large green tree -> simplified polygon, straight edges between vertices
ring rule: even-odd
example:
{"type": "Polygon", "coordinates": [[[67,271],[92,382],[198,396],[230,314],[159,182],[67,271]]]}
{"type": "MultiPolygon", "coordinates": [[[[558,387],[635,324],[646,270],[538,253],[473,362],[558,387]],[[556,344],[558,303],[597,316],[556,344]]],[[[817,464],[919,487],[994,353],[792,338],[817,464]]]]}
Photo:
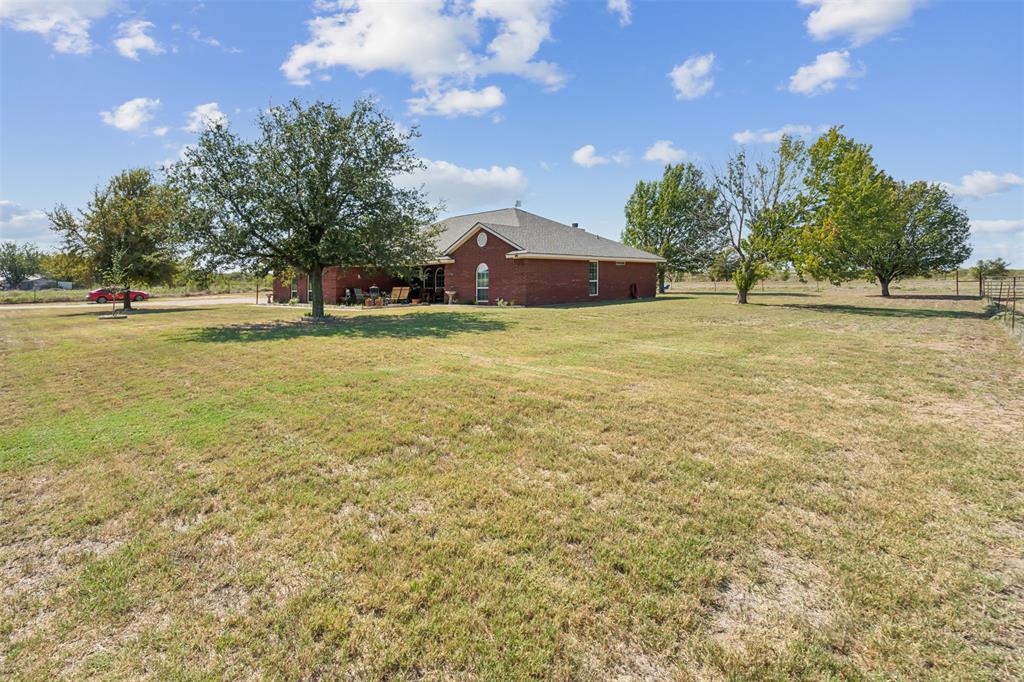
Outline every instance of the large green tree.
{"type": "Polygon", "coordinates": [[[41,267],[41,253],[35,246],[29,243],[20,244],[9,241],[0,243],[0,276],[6,283],[9,288],[15,288],[28,277],[38,273],[41,267]]]}
{"type": "Polygon", "coordinates": [[[706,183],[702,171],[690,162],[666,166],[661,180],[639,181],[625,207],[626,226],[622,234],[622,241],[626,244],[663,257],[667,260],[658,266],[659,292],[664,284],[666,272],[697,272],[706,268],[725,243],[725,209],[718,200],[717,191],[706,183]]]}
{"type": "Polygon", "coordinates": [[[748,293],[758,280],[769,275],[773,269],[791,260],[796,228],[800,219],[802,203],[801,197],[802,177],[806,164],[806,147],[801,141],[785,135],[772,155],[752,162],[743,148],[731,156],[724,171],[715,177],[715,186],[726,207],[728,243],[733,252],[733,279],[737,289],[737,303],[747,304],[748,293]]]}
{"type": "Polygon", "coordinates": [[[419,188],[398,188],[394,179],[421,166],[409,142],[416,132],[403,130],[367,100],[359,100],[348,114],[339,111],[333,103],[317,102],[305,107],[297,101],[265,111],[257,120],[258,137],[249,143],[221,124],[211,125],[180,161],[167,170],[172,183],[191,199],[192,214],[187,235],[195,256],[212,264],[236,266],[246,270],[272,269],[278,272],[291,268],[309,274],[312,286],[312,315],[324,316],[322,273],[325,266],[362,266],[391,271],[431,257],[434,239],[421,227],[433,223],[437,215],[419,188]]]}
{"type": "MultiPolygon", "coordinates": [[[[126,274],[125,282],[152,284],[170,284],[177,268],[177,246],[185,207],[180,194],[156,180],[149,169],[139,168],[124,171],[111,179],[105,188],[96,188],[86,209],[78,211],[77,216],[61,204],[48,214],[52,228],[63,237],[65,250],[70,255],[88,258],[94,274],[110,271],[116,253],[122,253],[121,266],[126,274]]],[[[124,309],[131,309],[130,296],[124,296],[124,309]]]]}
{"type": "Polygon", "coordinates": [[[870,146],[861,144],[842,134],[840,128],[833,128],[817,139],[809,150],[809,168],[805,177],[806,221],[798,245],[798,265],[806,272],[835,283],[863,276],[880,284],[882,296],[888,297],[890,284],[901,279],[955,268],[970,256],[968,216],[955,203],[951,195],[939,185],[919,181],[909,183],[897,181],[875,166],[870,146]]]}

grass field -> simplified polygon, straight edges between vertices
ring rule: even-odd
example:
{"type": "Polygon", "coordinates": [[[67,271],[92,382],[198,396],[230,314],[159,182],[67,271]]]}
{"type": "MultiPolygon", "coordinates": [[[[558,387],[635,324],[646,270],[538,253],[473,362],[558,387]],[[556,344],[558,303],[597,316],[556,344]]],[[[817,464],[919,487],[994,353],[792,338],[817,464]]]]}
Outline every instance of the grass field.
{"type": "Polygon", "coordinates": [[[0,641],[0,677],[38,678],[613,679],[824,678],[1019,679],[1024,672],[1024,353],[977,300],[953,300],[905,285],[891,301],[864,287],[824,291],[794,285],[752,295],[752,306],[734,306],[728,287],[673,294],[648,303],[536,309],[463,307],[340,313],[330,325],[306,323],[297,308],[244,306],[158,308],[154,301],[122,321],[97,320],[97,310],[0,310],[0,641]]]}

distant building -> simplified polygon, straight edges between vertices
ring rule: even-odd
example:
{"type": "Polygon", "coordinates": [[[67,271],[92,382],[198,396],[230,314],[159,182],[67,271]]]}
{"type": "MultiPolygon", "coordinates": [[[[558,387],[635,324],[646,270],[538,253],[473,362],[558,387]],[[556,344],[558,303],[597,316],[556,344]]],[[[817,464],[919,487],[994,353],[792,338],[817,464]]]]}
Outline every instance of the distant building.
{"type": "Polygon", "coordinates": [[[18,289],[27,291],[58,288],[58,284],[57,280],[37,274],[27,278],[16,286],[18,289]]]}

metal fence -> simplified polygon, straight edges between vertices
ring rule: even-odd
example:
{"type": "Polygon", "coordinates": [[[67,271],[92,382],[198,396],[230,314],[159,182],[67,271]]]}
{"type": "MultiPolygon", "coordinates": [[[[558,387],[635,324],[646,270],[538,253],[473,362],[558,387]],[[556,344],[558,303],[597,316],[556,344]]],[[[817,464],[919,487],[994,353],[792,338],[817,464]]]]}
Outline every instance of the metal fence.
{"type": "Polygon", "coordinates": [[[990,305],[994,307],[996,315],[1002,318],[1009,327],[1012,335],[1024,337],[1024,277],[1016,277],[988,278],[983,278],[980,285],[983,297],[988,300],[990,305]]]}

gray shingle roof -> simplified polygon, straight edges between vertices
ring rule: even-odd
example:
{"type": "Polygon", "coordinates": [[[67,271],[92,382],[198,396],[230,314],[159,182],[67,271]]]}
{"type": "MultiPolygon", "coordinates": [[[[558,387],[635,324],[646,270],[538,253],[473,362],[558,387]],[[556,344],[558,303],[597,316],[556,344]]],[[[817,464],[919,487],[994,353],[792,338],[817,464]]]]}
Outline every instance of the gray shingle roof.
{"type": "Polygon", "coordinates": [[[438,223],[442,228],[436,242],[440,253],[446,254],[452,246],[476,225],[480,223],[525,254],[609,259],[635,259],[661,261],[660,257],[600,236],[515,208],[497,210],[450,217],[438,223]]]}

